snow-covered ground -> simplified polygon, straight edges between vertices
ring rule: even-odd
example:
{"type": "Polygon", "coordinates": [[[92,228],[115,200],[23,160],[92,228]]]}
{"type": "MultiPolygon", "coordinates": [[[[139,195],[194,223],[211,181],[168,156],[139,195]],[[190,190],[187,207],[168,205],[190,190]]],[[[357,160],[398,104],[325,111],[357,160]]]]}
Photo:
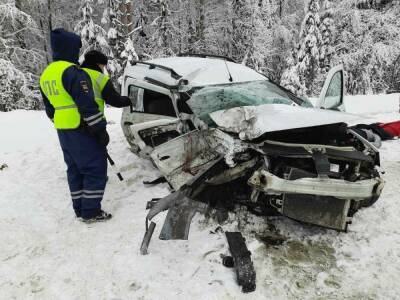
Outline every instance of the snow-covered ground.
{"type": "MultiPolygon", "coordinates": [[[[249,295],[242,294],[233,271],[222,266],[220,253],[228,254],[227,244],[223,233],[210,234],[218,225],[199,216],[195,217],[188,241],[162,241],[157,238],[164,216],[157,216],[158,226],[151,242],[148,256],[140,256],[139,249],[144,232],[145,206],[149,199],[169,194],[166,184],[148,188],[142,185],[142,180],[155,178],[159,175],[150,162],[142,160],[130,153],[119,125],[119,110],[109,110],[109,120],[116,122],[108,126],[112,141],[108,151],[118,164],[126,180],[121,184],[111,171],[103,206],[115,216],[110,222],[88,225],[74,219],[66,179],[65,168],[55,131],[43,112],[19,111],[0,113],[0,165],[5,163],[9,166],[0,172],[0,299],[301,299],[396,299],[400,293],[400,208],[399,204],[400,168],[400,140],[384,142],[381,153],[383,176],[387,183],[381,198],[375,205],[357,213],[347,234],[300,224],[283,218],[269,220],[248,216],[246,225],[231,216],[232,221],[222,227],[231,230],[238,226],[245,235],[251,251],[257,274],[257,290],[249,295]],[[255,238],[274,225],[288,239],[282,246],[268,247],[255,238]]],[[[385,114],[366,116],[366,122],[399,120],[400,114],[393,112],[385,114]]]]}

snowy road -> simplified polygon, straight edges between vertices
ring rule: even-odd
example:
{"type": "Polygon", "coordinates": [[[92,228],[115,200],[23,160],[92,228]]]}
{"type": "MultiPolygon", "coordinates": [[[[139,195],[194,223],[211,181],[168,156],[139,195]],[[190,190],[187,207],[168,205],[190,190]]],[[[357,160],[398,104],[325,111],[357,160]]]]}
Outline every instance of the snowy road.
{"type": "MultiPolygon", "coordinates": [[[[0,172],[0,299],[299,299],[396,299],[400,293],[400,212],[399,199],[400,173],[400,141],[385,142],[381,150],[383,177],[387,182],[381,199],[372,207],[358,212],[347,234],[307,226],[285,219],[266,220],[249,216],[249,224],[240,228],[246,235],[249,247],[252,252],[257,274],[257,291],[248,295],[243,295],[236,283],[233,271],[222,266],[220,254],[228,251],[223,233],[209,234],[218,226],[198,215],[193,222],[189,241],[160,241],[157,236],[164,215],[157,217],[158,227],[151,243],[149,256],[140,256],[139,249],[144,230],[145,210],[146,201],[169,194],[166,184],[148,188],[142,185],[142,180],[155,178],[159,175],[149,162],[141,160],[129,152],[119,125],[117,110],[112,110],[110,118],[117,122],[109,126],[111,138],[110,154],[119,165],[127,181],[121,184],[111,172],[103,206],[115,216],[110,222],[88,225],[80,223],[73,216],[66,180],[65,168],[55,133],[42,112],[17,111],[0,114],[0,165],[6,163],[8,167],[0,172]],[[289,240],[281,246],[267,247],[254,237],[273,225],[289,240]],[[27,129],[22,124],[32,124],[27,129]]],[[[382,114],[372,117],[377,120],[388,121],[399,119],[399,114],[382,114]]],[[[239,224],[233,220],[222,228],[233,229],[239,224]]]]}

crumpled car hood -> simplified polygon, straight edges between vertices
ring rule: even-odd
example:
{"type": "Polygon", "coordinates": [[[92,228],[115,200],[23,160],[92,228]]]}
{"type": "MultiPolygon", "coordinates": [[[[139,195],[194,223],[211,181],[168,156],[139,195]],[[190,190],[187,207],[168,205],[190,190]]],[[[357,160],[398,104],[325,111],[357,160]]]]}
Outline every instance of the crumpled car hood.
{"type": "Polygon", "coordinates": [[[264,104],[266,105],[237,107],[230,109],[217,111],[210,114],[211,118],[219,128],[225,131],[239,134],[239,138],[243,140],[250,140],[258,138],[265,133],[270,132],[323,125],[339,123],[355,123],[361,118],[358,116],[335,111],[286,105],[282,104],[264,104]]]}

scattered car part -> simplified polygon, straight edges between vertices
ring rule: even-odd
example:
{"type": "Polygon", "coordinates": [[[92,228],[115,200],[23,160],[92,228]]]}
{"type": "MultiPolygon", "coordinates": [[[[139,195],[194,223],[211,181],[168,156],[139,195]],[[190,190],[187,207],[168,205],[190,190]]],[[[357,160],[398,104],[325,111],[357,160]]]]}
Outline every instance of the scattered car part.
{"type": "MultiPolygon", "coordinates": [[[[240,232],[226,232],[226,237],[229,245],[229,249],[232,255],[238,283],[242,288],[242,292],[247,293],[255,291],[256,287],[256,275],[253,264],[251,260],[251,252],[246,247],[245,240],[240,232]]],[[[228,258],[228,262],[226,259],[225,263],[230,263],[228,258]]]]}
{"type": "Polygon", "coordinates": [[[161,198],[153,198],[153,199],[147,202],[146,206],[146,210],[148,210],[152,208],[161,198]]]}
{"type": "Polygon", "coordinates": [[[233,257],[231,256],[229,256],[221,254],[222,262],[223,266],[224,266],[228,268],[234,268],[235,264],[234,263],[233,257]]]}
{"type": "Polygon", "coordinates": [[[167,182],[166,178],[163,176],[161,176],[153,180],[149,181],[143,181],[143,184],[146,185],[154,185],[167,182]]]}
{"type": "Polygon", "coordinates": [[[149,227],[146,219],[146,229],[144,237],[141,245],[140,252],[143,255],[147,255],[148,253],[148,247],[153,233],[157,223],[151,222],[149,227]]]}
{"type": "Polygon", "coordinates": [[[204,213],[207,206],[206,204],[191,200],[187,197],[185,197],[179,201],[175,201],[174,205],[171,207],[169,209],[162,228],[159,238],[163,240],[174,240],[178,239],[183,240],[187,240],[188,238],[190,227],[191,222],[194,216],[198,212],[202,212],[204,213]]]}

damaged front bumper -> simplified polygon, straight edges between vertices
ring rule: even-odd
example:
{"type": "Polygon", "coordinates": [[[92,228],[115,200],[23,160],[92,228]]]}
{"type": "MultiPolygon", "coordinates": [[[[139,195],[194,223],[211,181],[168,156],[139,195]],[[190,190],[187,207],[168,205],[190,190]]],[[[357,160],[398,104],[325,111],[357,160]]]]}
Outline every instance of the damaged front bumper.
{"type": "Polygon", "coordinates": [[[350,224],[354,213],[366,203],[376,200],[380,195],[385,183],[379,177],[351,182],[340,179],[334,179],[326,177],[304,177],[305,173],[299,170],[292,170],[287,179],[280,178],[263,169],[259,169],[249,178],[248,183],[255,189],[266,194],[272,206],[281,214],[294,220],[340,231],[347,231],[348,224],[350,224]]]}
{"type": "MultiPolygon", "coordinates": [[[[206,136],[209,147],[202,148],[216,150],[215,158],[211,159],[196,175],[191,174],[190,179],[179,185],[174,193],[158,201],[150,210],[146,220],[146,231],[141,250],[145,255],[156,223],[151,220],[160,212],[169,210],[160,234],[160,239],[187,239],[192,218],[197,213],[204,213],[214,209],[234,210],[237,205],[246,206],[250,211],[263,216],[283,215],[294,220],[340,231],[346,231],[356,211],[361,208],[370,206],[379,198],[385,183],[380,177],[376,167],[379,163],[379,152],[363,140],[364,148],[356,142],[343,146],[316,144],[303,144],[266,140],[259,144],[252,144],[237,140],[218,130],[213,130],[211,135],[206,136]]],[[[170,150],[161,153],[171,157],[170,150]]],[[[184,173],[181,167],[173,169],[184,173]]],[[[182,144],[180,152],[184,153],[185,148],[182,144]]],[[[203,152],[198,151],[198,156],[203,152]]]]}
{"type": "Polygon", "coordinates": [[[248,181],[249,184],[258,190],[270,195],[291,194],[307,194],[319,196],[329,196],[342,199],[362,200],[379,196],[384,186],[384,181],[379,178],[368,179],[355,182],[351,182],[339,179],[332,179],[327,177],[317,178],[303,178],[292,180],[288,180],[280,178],[265,170],[261,169],[254,173],[248,181]]]}

